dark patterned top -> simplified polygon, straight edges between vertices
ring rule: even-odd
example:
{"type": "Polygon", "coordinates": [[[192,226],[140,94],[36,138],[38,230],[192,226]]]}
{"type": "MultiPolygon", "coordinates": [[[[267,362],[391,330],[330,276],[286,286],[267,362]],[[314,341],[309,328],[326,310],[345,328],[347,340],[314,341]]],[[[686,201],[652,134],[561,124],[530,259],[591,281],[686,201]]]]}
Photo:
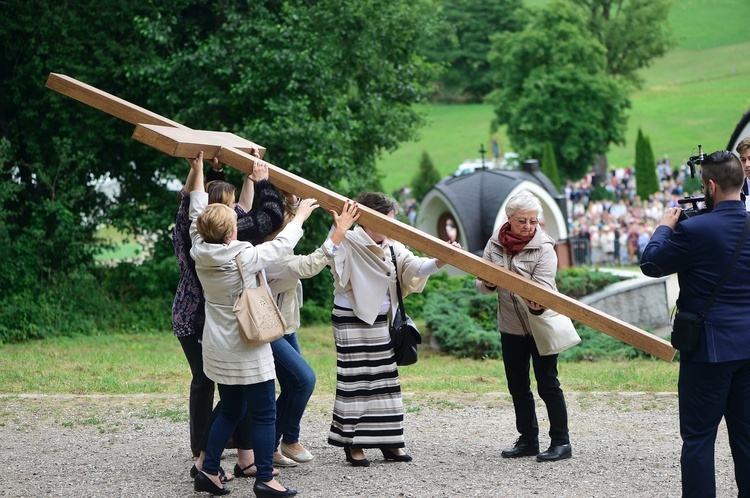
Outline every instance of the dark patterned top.
{"type": "MultiPolygon", "coordinates": [[[[190,195],[184,191],[180,193],[180,204],[172,234],[173,245],[180,272],[180,277],[172,309],[172,323],[175,336],[184,337],[196,333],[201,334],[205,317],[203,292],[195,268],[195,264],[189,254],[191,247],[189,232],[190,225],[189,212],[190,195]]],[[[263,242],[266,237],[280,228],[284,217],[284,200],[269,181],[264,180],[254,184],[256,202],[258,208],[247,213],[238,205],[234,208],[238,215],[238,240],[248,241],[255,245],[263,242]]]]}

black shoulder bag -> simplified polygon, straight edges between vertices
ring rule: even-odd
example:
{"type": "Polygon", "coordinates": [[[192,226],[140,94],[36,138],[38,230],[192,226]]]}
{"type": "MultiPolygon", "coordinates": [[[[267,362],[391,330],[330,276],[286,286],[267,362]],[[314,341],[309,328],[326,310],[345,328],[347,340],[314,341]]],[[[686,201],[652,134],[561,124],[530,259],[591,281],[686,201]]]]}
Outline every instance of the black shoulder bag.
{"type": "Polygon", "coordinates": [[[402,366],[410,365],[416,363],[418,359],[418,352],[417,345],[422,343],[421,335],[412,320],[404,311],[403,301],[398,272],[396,257],[392,247],[390,247],[394,268],[396,275],[398,306],[397,312],[391,323],[389,331],[397,365],[402,366]]]}
{"type": "MultiPolygon", "coordinates": [[[[671,343],[674,348],[679,350],[683,353],[692,353],[698,349],[699,341],[701,335],[704,329],[704,321],[710,308],[732,270],[739,257],[746,238],[750,229],[750,215],[746,215],[746,218],[743,231],[730,263],[726,269],[720,280],[715,287],[712,294],[700,312],[696,313],[686,311],[677,311],[674,318],[672,335],[671,336],[671,343]]],[[[679,309],[679,302],[676,307],[679,309]]]]}

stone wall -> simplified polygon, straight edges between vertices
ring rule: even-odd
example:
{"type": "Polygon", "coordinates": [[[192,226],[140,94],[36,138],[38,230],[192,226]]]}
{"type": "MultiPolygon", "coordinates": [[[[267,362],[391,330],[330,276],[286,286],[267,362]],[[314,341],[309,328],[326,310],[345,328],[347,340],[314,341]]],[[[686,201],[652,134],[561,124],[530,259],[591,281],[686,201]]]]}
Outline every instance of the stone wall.
{"type": "Polygon", "coordinates": [[[637,276],[613,284],[598,292],[582,297],[580,301],[592,307],[640,328],[654,330],[669,326],[670,322],[669,318],[670,306],[668,287],[669,277],[659,278],[652,278],[641,276],[637,276]]]}

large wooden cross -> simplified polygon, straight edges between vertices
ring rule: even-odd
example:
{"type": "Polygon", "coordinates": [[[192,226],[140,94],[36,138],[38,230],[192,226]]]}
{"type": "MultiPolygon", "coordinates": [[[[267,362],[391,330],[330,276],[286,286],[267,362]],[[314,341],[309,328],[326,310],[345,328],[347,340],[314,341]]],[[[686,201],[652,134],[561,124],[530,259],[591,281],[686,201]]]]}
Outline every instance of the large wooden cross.
{"type": "MultiPolygon", "coordinates": [[[[558,312],[662,359],[670,362],[676,353],[673,347],[665,340],[597,310],[569,297],[549,289],[468,252],[457,249],[447,243],[397,220],[361,206],[361,215],[358,223],[463,270],[558,312]]],[[[248,153],[254,146],[264,153],[265,149],[249,141],[230,133],[194,130],[65,75],[50,73],[46,87],[135,125],[134,139],[175,157],[197,157],[200,150],[208,161],[216,156],[221,162],[248,174],[252,173],[255,163],[260,160],[248,153]]],[[[269,176],[274,185],[303,198],[315,198],[323,208],[340,212],[347,198],[270,164],[268,164],[269,176]]]]}

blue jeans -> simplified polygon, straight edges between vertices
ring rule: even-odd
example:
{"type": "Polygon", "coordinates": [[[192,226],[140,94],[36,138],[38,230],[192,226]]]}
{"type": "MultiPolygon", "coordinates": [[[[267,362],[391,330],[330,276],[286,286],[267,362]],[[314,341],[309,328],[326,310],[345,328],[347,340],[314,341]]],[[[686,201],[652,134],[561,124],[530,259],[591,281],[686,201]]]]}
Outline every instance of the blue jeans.
{"type": "Polygon", "coordinates": [[[221,400],[221,408],[210,430],[206,454],[202,469],[206,474],[217,475],[219,471],[219,463],[224,447],[247,410],[251,411],[253,423],[252,432],[253,447],[257,469],[257,479],[263,482],[270,482],[273,478],[274,426],[276,417],[275,406],[275,383],[273,379],[262,383],[247,385],[230,385],[218,384],[218,389],[221,400]]]}
{"type": "Polygon", "coordinates": [[[299,442],[301,420],[307,404],[314,390],[316,379],[314,371],[301,355],[296,333],[290,333],[271,343],[275,364],[277,378],[280,386],[280,394],[276,402],[276,432],[275,441],[277,447],[282,438],[285,444],[293,444],[299,442]]]}

